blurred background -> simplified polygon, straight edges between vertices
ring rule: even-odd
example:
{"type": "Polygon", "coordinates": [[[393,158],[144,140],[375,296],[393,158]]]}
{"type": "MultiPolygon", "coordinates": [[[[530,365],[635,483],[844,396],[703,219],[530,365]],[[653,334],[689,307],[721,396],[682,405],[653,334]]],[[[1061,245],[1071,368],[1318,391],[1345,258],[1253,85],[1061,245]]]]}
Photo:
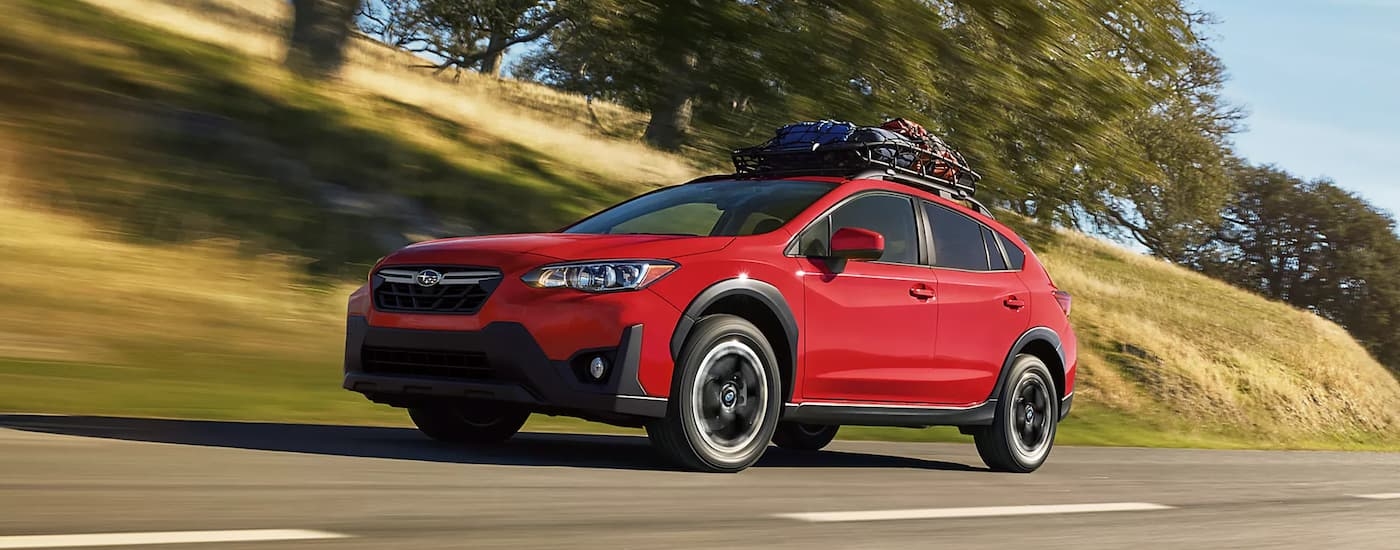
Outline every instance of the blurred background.
{"type": "MultiPolygon", "coordinates": [[[[1304,18],[1305,5],[1239,2],[1198,6],[1179,0],[1059,3],[1053,11],[1026,0],[753,1],[489,0],[7,0],[0,38],[0,411],[406,426],[406,415],[339,389],[346,297],[376,258],[404,244],[435,237],[551,229],[647,189],[729,169],[728,150],[763,141],[786,122],[830,118],[873,125],[893,116],[912,119],[943,137],[985,176],[979,197],[1030,239],[1060,285],[1073,293],[1083,361],[1076,409],[1059,436],[1064,443],[1265,448],[1400,449],[1400,355],[1400,243],[1390,211],[1367,200],[1395,200],[1387,172],[1358,170],[1395,131],[1347,127],[1396,120],[1394,63],[1344,65],[1304,35],[1270,29],[1323,28],[1345,48],[1369,44],[1353,25],[1381,28],[1393,8],[1351,6],[1304,18]],[[1296,105],[1322,105],[1307,90],[1334,92],[1351,108],[1321,124],[1287,126],[1296,105]],[[1237,88],[1228,77],[1236,58],[1249,70],[1237,88]],[[1321,178],[1325,173],[1355,177],[1356,185],[1321,178]],[[1248,109],[1257,100],[1269,108],[1261,119],[1248,109]]],[[[842,438],[950,439],[956,430],[847,429],[842,438]]],[[[617,431],[601,425],[536,417],[534,429],[617,431]]]]}

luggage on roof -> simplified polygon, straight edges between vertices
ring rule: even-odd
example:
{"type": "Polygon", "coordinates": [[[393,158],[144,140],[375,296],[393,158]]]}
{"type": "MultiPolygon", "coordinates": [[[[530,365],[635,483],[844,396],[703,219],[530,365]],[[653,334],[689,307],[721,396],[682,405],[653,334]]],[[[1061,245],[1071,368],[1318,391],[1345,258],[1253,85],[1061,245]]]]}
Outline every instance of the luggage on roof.
{"type": "Polygon", "coordinates": [[[795,122],[778,128],[772,138],[760,145],[733,151],[731,156],[737,172],[742,174],[807,173],[828,173],[847,174],[862,170],[883,169],[928,180],[927,184],[951,190],[970,197],[976,193],[976,182],[982,177],[971,169],[960,154],[922,126],[902,118],[895,118],[876,126],[862,126],[846,121],[824,120],[795,122]]]}

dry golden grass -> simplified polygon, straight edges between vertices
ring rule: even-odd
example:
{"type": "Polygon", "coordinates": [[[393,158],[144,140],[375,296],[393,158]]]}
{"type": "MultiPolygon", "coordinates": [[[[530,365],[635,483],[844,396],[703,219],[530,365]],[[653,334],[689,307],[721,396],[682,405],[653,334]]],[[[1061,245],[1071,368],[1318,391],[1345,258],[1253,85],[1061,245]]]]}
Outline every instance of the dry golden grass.
{"type": "MultiPolygon", "coordinates": [[[[235,243],[217,240],[166,246],[133,244],[104,231],[81,218],[50,211],[37,203],[19,201],[11,186],[28,183],[12,174],[0,175],[0,295],[6,296],[0,322],[0,356],[103,362],[119,360],[108,352],[124,343],[183,344],[240,353],[273,353],[301,358],[320,357],[339,340],[343,319],[344,298],[353,284],[327,289],[306,286],[298,259],[274,256],[250,257],[239,255],[235,243]]],[[[0,151],[0,160],[13,166],[14,152],[0,151]]]]}
{"type": "MultiPolygon", "coordinates": [[[[681,157],[648,148],[638,141],[646,118],[614,104],[596,101],[590,108],[604,128],[595,126],[587,112],[590,107],[583,96],[565,94],[536,84],[485,77],[470,71],[437,75],[428,70],[411,68],[423,60],[367,39],[352,40],[341,76],[344,85],[343,98],[363,92],[413,105],[504,142],[517,143],[546,156],[617,183],[651,186],[679,181],[698,175],[698,167],[681,157]],[[599,139],[601,131],[627,139],[599,139]]],[[[86,0],[93,5],[176,34],[226,47],[253,57],[274,60],[281,59],[285,46],[280,27],[290,15],[289,3],[273,0],[205,0],[199,3],[176,0],[86,0]]]]}
{"type": "Polygon", "coordinates": [[[1400,382],[1337,325],[1284,304],[1272,302],[1198,274],[1082,235],[1063,232],[1041,254],[1057,282],[1075,295],[1074,319],[1082,338],[1083,398],[1139,415],[1164,416],[1211,431],[1251,433],[1279,443],[1363,433],[1400,434],[1400,410],[1393,406],[1400,397],[1400,382]]]}

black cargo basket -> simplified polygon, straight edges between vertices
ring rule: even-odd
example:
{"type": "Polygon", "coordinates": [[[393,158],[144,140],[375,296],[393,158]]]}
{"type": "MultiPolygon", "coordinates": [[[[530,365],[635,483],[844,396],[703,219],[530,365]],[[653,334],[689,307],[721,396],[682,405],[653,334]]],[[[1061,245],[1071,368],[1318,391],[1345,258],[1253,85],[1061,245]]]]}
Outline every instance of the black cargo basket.
{"type": "MultiPolygon", "coordinates": [[[[775,137],[760,145],[731,151],[731,156],[737,175],[849,175],[874,169],[886,171],[892,174],[914,178],[926,185],[943,189],[970,198],[975,195],[981,176],[972,169],[958,152],[949,148],[935,150],[892,131],[876,127],[857,127],[851,124],[852,131],[839,139],[832,139],[830,134],[823,134],[828,139],[780,143],[780,137],[787,137],[798,133],[775,137]]],[[[935,139],[935,146],[947,147],[935,139]]],[[[813,132],[805,135],[822,135],[813,132]]]]}

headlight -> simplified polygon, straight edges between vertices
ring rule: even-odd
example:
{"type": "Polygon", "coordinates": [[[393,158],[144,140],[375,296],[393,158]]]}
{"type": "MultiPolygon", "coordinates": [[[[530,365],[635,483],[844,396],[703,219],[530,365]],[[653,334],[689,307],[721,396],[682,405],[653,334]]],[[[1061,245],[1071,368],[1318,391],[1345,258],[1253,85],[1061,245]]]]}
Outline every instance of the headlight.
{"type": "Polygon", "coordinates": [[[678,267],[676,263],[659,260],[627,260],[625,261],[601,261],[546,265],[531,271],[521,278],[525,283],[536,288],[570,288],[591,292],[602,292],[639,289],[661,278],[678,267]]]}

